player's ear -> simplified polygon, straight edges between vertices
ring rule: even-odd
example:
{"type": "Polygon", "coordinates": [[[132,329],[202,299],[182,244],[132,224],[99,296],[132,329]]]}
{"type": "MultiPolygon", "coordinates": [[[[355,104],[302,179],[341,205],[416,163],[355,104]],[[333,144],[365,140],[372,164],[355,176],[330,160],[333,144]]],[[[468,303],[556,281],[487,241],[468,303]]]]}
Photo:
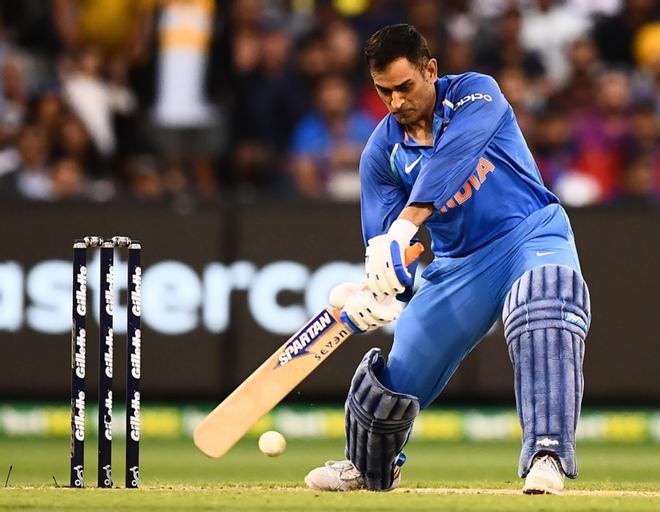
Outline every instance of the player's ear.
{"type": "Polygon", "coordinates": [[[430,58],[425,67],[425,78],[429,83],[434,83],[437,78],[438,74],[438,64],[436,58],[430,58]]]}

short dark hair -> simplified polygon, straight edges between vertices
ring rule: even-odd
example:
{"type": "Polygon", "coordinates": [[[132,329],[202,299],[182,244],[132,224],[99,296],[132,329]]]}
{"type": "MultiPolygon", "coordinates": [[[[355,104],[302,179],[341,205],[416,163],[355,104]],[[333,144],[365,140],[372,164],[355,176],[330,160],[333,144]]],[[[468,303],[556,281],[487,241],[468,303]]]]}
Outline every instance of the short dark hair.
{"type": "Polygon", "coordinates": [[[407,24],[396,24],[384,27],[373,34],[366,42],[364,53],[369,68],[379,71],[384,69],[395,60],[402,57],[421,68],[426,64],[431,57],[427,42],[414,26],[407,24]]]}

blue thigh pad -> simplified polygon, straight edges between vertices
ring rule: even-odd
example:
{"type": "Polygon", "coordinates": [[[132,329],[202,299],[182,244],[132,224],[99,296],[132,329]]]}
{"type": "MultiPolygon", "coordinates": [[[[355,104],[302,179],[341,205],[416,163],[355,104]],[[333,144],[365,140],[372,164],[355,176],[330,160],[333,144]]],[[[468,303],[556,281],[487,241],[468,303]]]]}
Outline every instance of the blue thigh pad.
{"type": "Polygon", "coordinates": [[[379,349],[373,348],[364,356],[353,378],[345,407],[346,413],[346,456],[362,474],[366,488],[374,490],[386,490],[391,487],[396,463],[411,432],[413,422],[420,410],[418,399],[413,396],[394,392],[383,386],[377,377],[377,373],[384,367],[385,361],[379,349]]]}
{"type": "Polygon", "coordinates": [[[516,280],[505,300],[503,312],[503,319],[508,350],[514,369],[517,409],[523,432],[522,447],[519,464],[519,474],[522,478],[528,473],[534,456],[540,452],[548,452],[557,456],[566,475],[573,478],[578,474],[575,456],[575,432],[580,412],[583,389],[582,365],[584,353],[584,344],[591,320],[589,294],[587,286],[580,274],[568,266],[551,264],[533,268],[516,280]]]}

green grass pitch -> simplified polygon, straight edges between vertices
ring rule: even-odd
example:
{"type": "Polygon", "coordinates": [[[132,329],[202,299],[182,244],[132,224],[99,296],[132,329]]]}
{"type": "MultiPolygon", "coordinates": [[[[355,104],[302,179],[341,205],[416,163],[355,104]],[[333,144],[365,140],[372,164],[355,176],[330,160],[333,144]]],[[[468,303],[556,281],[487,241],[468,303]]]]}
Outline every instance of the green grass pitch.
{"type": "MultiPolygon", "coordinates": [[[[68,485],[68,440],[56,439],[0,439],[0,510],[236,510],[325,511],[342,510],[383,511],[387,510],[508,511],[659,511],[660,505],[660,444],[642,444],[582,443],[579,447],[580,479],[568,482],[569,492],[564,497],[519,495],[521,484],[515,473],[519,446],[511,443],[438,443],[411,441],[407,448],[408,462],[404,467],[402,488],[391,493],[354,492],[350,493],[320,493],[305,489],[302,480],[307,471],[325,460],[342,456],[342,443],[336,440],[291,440],[286,452],[279,458],[267,458],[258,451],[255,438],[244,440],[221,460],[212,460],[200,455],[189,440],[144,440],[141,455],[142,487],[138,490],[123,490],[123,444],[116,441],[113,454],[115,483],[122,485],[113,490],[56,488],[68,485]],[[7,488],[3,487],[10,464],[13,469],[7,488]]],[[[86,477],[88,484],[95,483],[95,439],[86,443],[86,477]]]]}

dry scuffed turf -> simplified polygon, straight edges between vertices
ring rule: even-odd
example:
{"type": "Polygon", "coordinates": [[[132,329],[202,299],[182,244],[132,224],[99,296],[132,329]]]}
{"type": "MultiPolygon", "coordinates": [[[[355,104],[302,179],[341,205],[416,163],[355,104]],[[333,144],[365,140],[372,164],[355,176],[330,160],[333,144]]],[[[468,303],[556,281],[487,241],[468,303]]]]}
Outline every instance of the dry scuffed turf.
{"type": "MultiPolygon", "coordinates": [[[[143,487],[138,490],[115,489],[109,490],[56,488],[53,476],[61,487],[68,483],[68,440],[2,439],[0,443],[0,510],[278,510],[282,511],[387,510],[515,511],[519,510],[552,511],[660,511],[660,445],[582,443],[579,447],[581,478],[568,483],[566,496],[524,496],[518,493],[521,485],[515,474],[519,446],[509,443],[447,443],[411,442],[407,450],[409,461],[404,467],[403,488],[391,493],[319,493],[305,489],[301,481],[308,470],[327,459],[341,457],[342,442],[319,440],[290,440],[286,453],[278,458],[267,458],[259,452],[254,439],[244,440],[221,460],[208,459],[197,452],[189,440],[145,440],[141,449],[143,487]],[[2,488],[10,464],[13,471],[7,488],[2,488]]],[[[86,446],[87,482],[95,483],[95,440],[90,439],[86,446]]],[[[115,480],[119,485],[123,479],[123,444],[116,441],[113,455],[115,480]]]]}

